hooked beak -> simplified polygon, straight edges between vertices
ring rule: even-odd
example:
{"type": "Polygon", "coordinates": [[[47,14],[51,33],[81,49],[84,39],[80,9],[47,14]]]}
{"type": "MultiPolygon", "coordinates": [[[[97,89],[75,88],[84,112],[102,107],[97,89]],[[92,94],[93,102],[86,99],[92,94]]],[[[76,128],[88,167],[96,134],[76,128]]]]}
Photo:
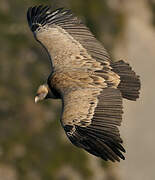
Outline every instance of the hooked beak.
{"type": "Polygon", "coordinates": [[[35,96],[35,103],[37,103],[39,101],[46,99],[47,93],[42,93],[40,94],[35,96]]]}
{"type": "Polygon", "coordinates": [[[36,104],[39,100],[39,97],[37,96],[35,96],[35,102],[36,104]]]}

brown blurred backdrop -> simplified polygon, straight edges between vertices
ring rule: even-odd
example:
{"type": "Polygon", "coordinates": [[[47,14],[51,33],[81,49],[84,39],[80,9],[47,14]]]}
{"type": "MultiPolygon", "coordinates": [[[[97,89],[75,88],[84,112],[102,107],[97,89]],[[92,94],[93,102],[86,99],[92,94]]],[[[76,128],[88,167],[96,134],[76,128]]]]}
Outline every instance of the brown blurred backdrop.
{"type": "Polygon", "coordinates": [[[73,0],[1,0],[0,3],[0,180],[102,180],[155,180],[155,129],[155,120],[154,116],[155,106],[154,84],[155,70],[155,0],[73,0]],[[124,99],[124,113],[122,127],[120,128],[124,141],[124,145],[127,151],[126,156],[126,160],[116,164],[107,163],[84,152],[84,151],[73,146],[66,137],[61,126],[59,121],[60,117],[61,102],[53,100],[43,102],[36,105],[34,101],[35,92],[39,85],[45,82],[50,72],[50,68],[47,55],[43,48],[34,40],[33,36],[28,27],[26,17],[27,7],[40,4],[50,5],[54,8],[63,7],[69,8],[83,20],[99,40],[102,41],[105,47],[110,53],[113,60],[124,59],[130,63],[138,74],[141,76],[142,86],[140,99],[136,102],[129,102],[124,99]]]}

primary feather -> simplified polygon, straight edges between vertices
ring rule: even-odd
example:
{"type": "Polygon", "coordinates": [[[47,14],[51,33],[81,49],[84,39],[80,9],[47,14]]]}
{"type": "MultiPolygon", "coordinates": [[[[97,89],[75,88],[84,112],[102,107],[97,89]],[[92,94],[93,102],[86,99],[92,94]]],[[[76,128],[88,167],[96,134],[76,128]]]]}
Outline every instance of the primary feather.
{"type": "Polygon", "coordinates": [[[36,6],[28,9],[27,16],[29,25],[37,41],[39,41],[46,49],[50,56],[52,67],[52,71],[48,79],[48,92],[47,97],[50,98],[56,97],[62,99],[63,107],[63,111],[61,121],[67,136],[73,144],[84,149],[90,153],[105,160],[118,161],[121,159],[125,159],[122,153],[126,151],[122,146],[122,140],[119,133],[118,126],[120,126],[122,119],[122,97],[132,100],[136,100],[139,95],[140,84],[139,77],[134,72],[129,65],[123,61],[119,61],[115,63],[112,62],[108,53],[101,44],[93,35],[85,25],[76,17],[72,14],[70,10],[64,10],[62,7],[53,11],[47,6],[36,6]],[[133,88],[129,88],[131,84],[133,88]]]}

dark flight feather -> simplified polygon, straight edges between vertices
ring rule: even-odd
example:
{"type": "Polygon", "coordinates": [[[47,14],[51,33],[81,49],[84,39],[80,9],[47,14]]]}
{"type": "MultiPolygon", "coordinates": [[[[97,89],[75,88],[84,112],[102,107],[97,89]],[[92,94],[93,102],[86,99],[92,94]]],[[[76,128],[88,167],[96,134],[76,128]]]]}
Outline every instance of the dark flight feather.
{"type": "Polygon", "coordinates": [[[60,8],[53,11],[47,6],[35,6],[28,9],[27,16],[28,23],[35,36],[36,40],[40,42],[47,51],[51,60],[52,67],[52,71],[48,79],[47,83],[51,93],[54,94],[56,98],[62,98],[63,110],[61,120],[62,125],[68,137],[73,144],[81,148],[83,148],[90,153],[105,160],[118,161],[125,158],[123,154],[125,150],[122,145],[123,142],[120,136],[118,126],[121,125],[123,109],[122,108],[122,97],[131,100],[135,100],[139,97],[140,83],[139,77],[132,69],[129,64],[124,62],[125,61],[112,62],[107,52],[99,41],[95,39],[94,35],[89,30],[78,18],[73,15],[71,11],[60,8]]]}
{"type": "Polygon", "coordinates": [[[125,158],[121,152],[125,152],[125,149],[121,145],[123,141],[120,137],[119,131],[115,123],[118,122],[117,126],[118,124],[119,126],[122,120],[122,98],[120,93],[119,90],[111,88],[105,88],[102,92],[98,97],[99,100],[95,109],[93,117],[92,117],[90,125],[83,127],[76,125],[69,126],[69,125],[64,126],[67,135],[71,141],[75,145],[83,148],[87,151],[105,160],[109,159],[114,162],[115,161],[119,161],[119,158],[124,159],[126,159],[125,158]],[[102,109],[103,110],[102,119],[98,125],[98,123],[97,118],[101,116],[99,113],[98,108],[102,109]],[[113,110],[113,116],[109,113],[113,110]],[[107,113],[107,117],[103,115],[107,113]],[[118,110],[116,112],[116,106],[118,110]],[[66,128],[66,126],[68,127],[70,128],[66,128]]]}
{"type": "Polygon", "coordinates": [[[94,36],[84,24],[76,17],[72,14],[71,10],[64,10],[63,8],[57,9],[53,11],[50,8],[41,6],[30,8],[28,9],[27,18],[31,29],[35,34],[35,31],[42,27],[42,28],[46,25],[50,26],[55,24],[56,25],[62,27],[67,32],[75,39],[80,42],[83,47],[87,49],[88,53],[94,58],[98,61],[102,62],[105,61],[110,61],[110,59],[109,55],[103,46],[94,36]]]}
{"type": "Polygon", "coordinates": [[[118,74],[120,76],[120,80],[121,80],[119,85],[118,88],[121,91],[123,98],[134,101],[139,98],[139,92],[141,87],[140,78],[132,69],[129,64],[125,62],[122,60],[116,62],[111,64],[111,68],[112,67],[114,72],[118,74]]]}

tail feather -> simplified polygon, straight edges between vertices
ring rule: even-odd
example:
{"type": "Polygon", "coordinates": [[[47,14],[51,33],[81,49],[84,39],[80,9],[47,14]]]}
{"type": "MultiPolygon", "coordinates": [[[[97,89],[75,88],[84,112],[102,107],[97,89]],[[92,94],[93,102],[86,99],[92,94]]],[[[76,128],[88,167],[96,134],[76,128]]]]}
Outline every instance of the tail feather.
{"type": "Polygon", "coordinates": [[[112,67],[114,72],[118,74],[120,76],[120,80],[121,80],[119,85],[118,88],[121,91],[123,98],[134,101],[138,98],[139,98],[139,94],[140,86],[141,86],[139,77],[132,69],[130,65],[122,60],[115,62],[111,64],[112,67]]]}

